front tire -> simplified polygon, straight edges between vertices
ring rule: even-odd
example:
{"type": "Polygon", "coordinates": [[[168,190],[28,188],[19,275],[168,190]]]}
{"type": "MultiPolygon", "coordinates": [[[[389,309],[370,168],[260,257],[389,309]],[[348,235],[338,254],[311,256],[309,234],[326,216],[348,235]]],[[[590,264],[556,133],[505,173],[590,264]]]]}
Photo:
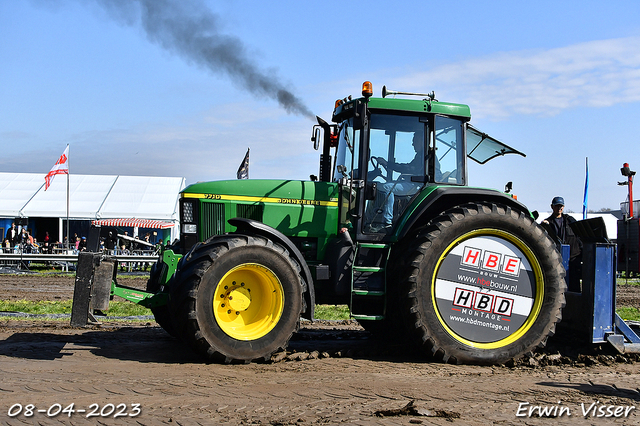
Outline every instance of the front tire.
{"type": "Polygon", "coordinates": [[[182,260],[172,285],[172,298],[173,310],[182,338],[198,352],[210,360],[227,363],[234,362],[249,362],[257,359],[268,360],[274,351],[286,347],[291,336],[297,329],[302,308],[303,281],[300,275],[300,267],[291,257],[285,248],[266,238],[232,234],[214,238],[197,247],[182,260]]]}
{"type": "Polygon", "coordinates": [[[414,340],[424,352],[444,362],[480,364],[498,364],[514,358],[545,344],[548,337],[554,334],[556,324],[560,321],[566,287],[561,259],[552,240],[528,215],[499,204],[482,203],[466,205],[451,209],[435,219],[406,246],[399,257],[397,275],[401,277],[400,284],[403,306],[400,311],[409,327],[414,340]]]}

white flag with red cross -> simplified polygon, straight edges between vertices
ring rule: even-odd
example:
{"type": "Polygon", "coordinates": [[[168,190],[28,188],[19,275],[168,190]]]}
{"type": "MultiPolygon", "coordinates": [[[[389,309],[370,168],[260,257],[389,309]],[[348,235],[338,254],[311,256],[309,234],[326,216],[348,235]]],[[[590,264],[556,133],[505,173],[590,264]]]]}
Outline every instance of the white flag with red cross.
{"type": "Polygon", "coordinates": [[[57,161],[50,171],[45,177],[45,191],[48,189],[55,175],[62,174],[69,174],[69,169],[68,160],[69,146],[67,145],[66,149],[57,161]]]}

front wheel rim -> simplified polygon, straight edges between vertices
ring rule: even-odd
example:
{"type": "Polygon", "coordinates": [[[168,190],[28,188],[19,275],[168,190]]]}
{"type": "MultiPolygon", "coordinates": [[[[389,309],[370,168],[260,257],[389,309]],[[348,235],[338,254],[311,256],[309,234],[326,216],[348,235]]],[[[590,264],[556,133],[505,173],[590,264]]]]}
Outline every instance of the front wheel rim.
{"type": "Polygon", "coordinates": [[[246,341],[256,340],[268,334],[278,324],[284,309],[284,292],[282,284],[276,275],[268,268],[262,265],[254,263],[247,263],[237,266],[228,271],[221,279],[216,287],[213,300],[213,310],[216,321],[222,331],[234,339],[246,341]]]}

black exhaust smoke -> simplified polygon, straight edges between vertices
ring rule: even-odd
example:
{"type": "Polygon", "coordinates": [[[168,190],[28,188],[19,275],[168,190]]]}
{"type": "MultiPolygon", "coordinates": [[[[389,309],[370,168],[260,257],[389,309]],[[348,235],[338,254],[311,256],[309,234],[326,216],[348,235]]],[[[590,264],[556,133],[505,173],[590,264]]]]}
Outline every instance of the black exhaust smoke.
{"type": "Polygon", "coordinates": [[[236,84],[254,94],[274,99],[289,113],[302,115],[314,119],[314,115],[298,98],[285,88],[276,76],[261,70],[250,58],[242,41],[236,37],[223,34],[219,31],[220,18],[209,10],[201,1],[165,0],[136,0],[132,1],[110,0],[95,0],[103,6],[114,19],[129,26],[141,25],[145,31],[149,40],[180,56],[189,62],[196,64],[214,73],[227,74],[236,84]]]}

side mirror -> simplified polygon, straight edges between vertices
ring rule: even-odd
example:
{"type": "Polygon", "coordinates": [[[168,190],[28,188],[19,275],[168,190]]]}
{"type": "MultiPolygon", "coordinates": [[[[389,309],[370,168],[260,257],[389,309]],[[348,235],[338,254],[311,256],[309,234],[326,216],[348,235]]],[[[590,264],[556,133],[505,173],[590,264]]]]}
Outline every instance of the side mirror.
{"type": "Polygon", "coordinates": [[[313,142],[314,146],[314,150],[318,150],[320,145],[320,141],[322,140],[321,128],[318,124],[313,127],[311,141],[313,142]]]}

